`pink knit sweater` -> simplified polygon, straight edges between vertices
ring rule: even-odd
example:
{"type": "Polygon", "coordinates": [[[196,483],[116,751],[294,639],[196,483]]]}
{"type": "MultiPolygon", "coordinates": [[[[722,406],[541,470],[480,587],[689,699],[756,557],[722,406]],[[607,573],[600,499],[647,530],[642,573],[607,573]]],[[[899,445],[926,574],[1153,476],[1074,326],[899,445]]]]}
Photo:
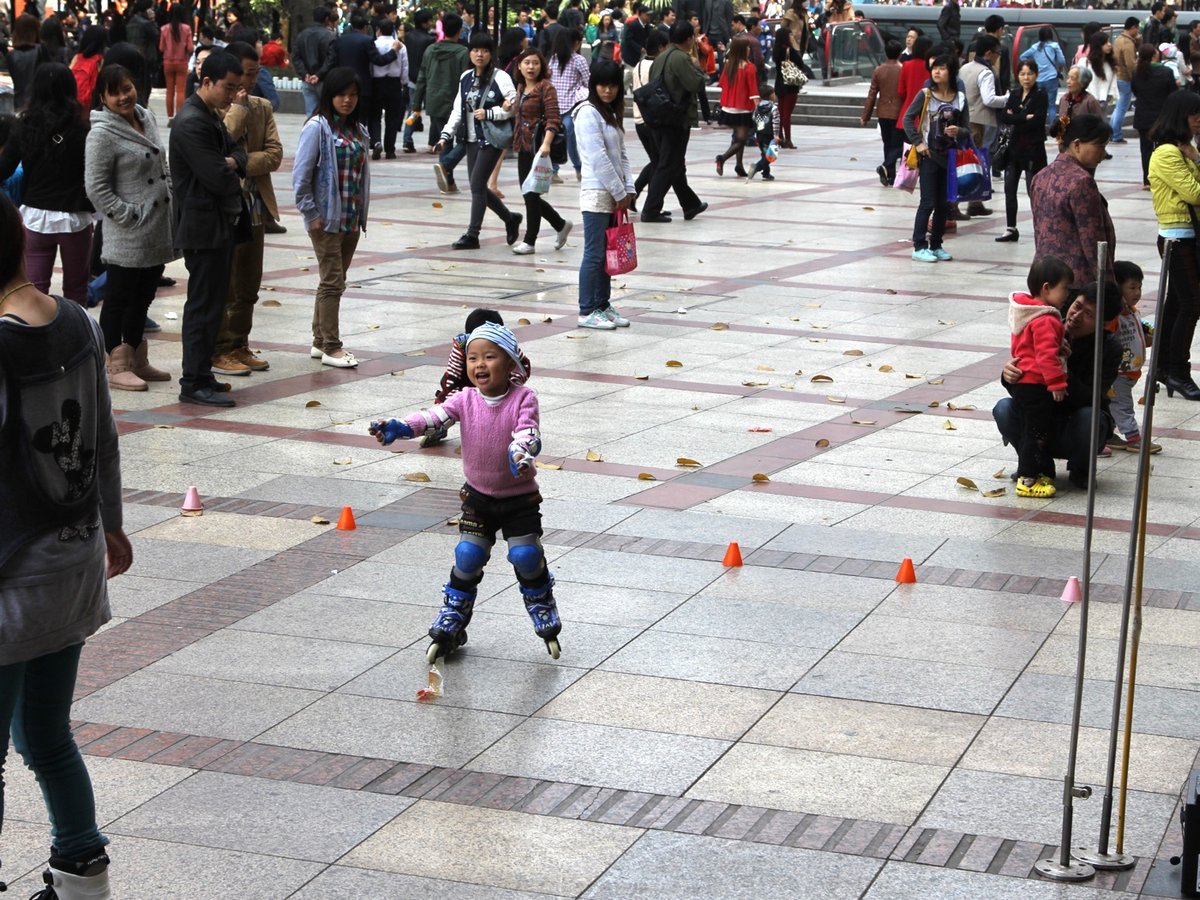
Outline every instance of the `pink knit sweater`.
{"type": "Polygon", "coordinates": [[[492,407],[474,386],[465,388],[447,398],[445,402],[403,419],[419,435],[435,424],[449,421],[458,422],[460,427],[463,465],[466,481],[473,488],[491,497],[510,497],[538,491],[533,468],[523,477],[514,478],[509,470],[508,450],[515,433],[527,429],[539,430],[539,408],[536,394],[528,387],[514,384],[500,401],[492,407]]]}

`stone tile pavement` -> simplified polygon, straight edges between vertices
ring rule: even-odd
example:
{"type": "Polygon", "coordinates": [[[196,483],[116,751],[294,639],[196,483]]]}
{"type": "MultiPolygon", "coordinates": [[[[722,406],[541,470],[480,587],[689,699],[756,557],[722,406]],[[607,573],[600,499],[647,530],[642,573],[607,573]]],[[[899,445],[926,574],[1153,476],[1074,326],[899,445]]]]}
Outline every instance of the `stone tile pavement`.
{"type": "MultiPolygon", "coordinates": [[[[343,339],[363,362],[357,371],[323,369],[306,354],[315,266],[298,216],[286,210],[287,234],[270,237],[253,342],[272,368],[235,383],[233,411],[180,406],[171,384],[117,397],[134,570],[111,584],[115,620],[87,645],[75,710],[122,899],[251,895],[266,898],[536,897],[1073,898],[1172,896],[1168,857],[1178,851],[1177,801],[1200,748],[1196,479],[1200,476],[1200,428],[1188,403],[1163,399],[1155,412],[1165,450],[1155,461],[1148,527],[1145,617],[1125,843],[1138,866],[1077,887],[1038,882],[1030,867],[1057,844],[1079,610],[1058,600],[1068,576],[1083,574],[1084,495],[1067,487],[1050,502],[986,497],[955,482],[1004,487],[1015,460],[989,420],[1007,344],[1005,296],[1022,282],[1033,250],[1025,211],[1020,244],[996,245],[997,217],[966,222],[948,242],[955,262],[924,267],[908,259],[914,200],[876,183],[877,137],[869,131],[802,129],[770,185],[717,178],[706,161],[725,143],[721,131],[700,131],[692,141],[693,183],[712,208],[694,222],[638,227],[641,267],[618,281],[615,300],[635,324],[616,334],[574,329],[578,242],[515,259],[489,219],[478,254],[448,250],[465,225],[467,198],[437,196],[425,155],[375,165],[372,217],[342,309],[343,339]],[[444,664],[445,697],[419,705],[424,645],[453,547],[461,470],[455,437],[437,450],[381,449],[364,433],[367,421],[429,403],[450,340],[472,306],[499,307],[532,360],[543,413],[545,539],[565,624],[560,661],[543,654],[503,565],[491,566],[465,651],[444,664]],[[189,484],[207,499],[204,517],[176,515],[189,484]],[[318,524],[347,504],[359,518],[353,533],[318,524]],[[728,541],[739,541],[747,565],[729,571],[720,564],[728,541]],[[916,562],[917,585],[897,585],[892,577],[905,556],[916,562]]],[[[1102,785],[1135,457],[1119,451],[1101,461],[1079,779],[1102,785]]],[[[1117,223],[1117,257],[1138,260],[1155,290],[1152,209],[1137,182],[1136,148],[1123,146],[1099,176],[1117,223]]],[[[31,776],[10,761],[2,856],[15,893],[35,887],[47,829],[31,776]]],[[[156,300],[155,361],[177,371],[183,284],[156,300]]],[[[1099,796],[1077,804],[1076,840],[1095,844],[1099,796]]],[[[553,189],[551,202],[578,217],[571,184],[553,189]]],[[[286,115],[280,124],[289,153],[301,123],[286,115]]]]}

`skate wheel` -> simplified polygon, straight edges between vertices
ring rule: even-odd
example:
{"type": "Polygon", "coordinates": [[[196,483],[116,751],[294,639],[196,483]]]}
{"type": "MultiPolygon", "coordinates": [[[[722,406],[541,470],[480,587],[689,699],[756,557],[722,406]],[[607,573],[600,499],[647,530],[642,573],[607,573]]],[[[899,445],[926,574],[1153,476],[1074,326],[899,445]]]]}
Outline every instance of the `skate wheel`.
{"type": "Polygon", "coordinates": [[[546,641],[547,650],[553,659],[559,659],[561,649],[557,639],[550,639],[546,641]]]}
{"type": "Polygon", "coordinates": [[[426,654],[426,659],[428,664],[433,665],[435,664],[441,649],[439,643],[433,642],[429,647],[426,654]]]}
{"type": "Polygon", "coordinates": [[[466,644],[468,640],[468,636],[465,629],[459,632],[458,642],[458,646],[460,647],[466,644]]]}

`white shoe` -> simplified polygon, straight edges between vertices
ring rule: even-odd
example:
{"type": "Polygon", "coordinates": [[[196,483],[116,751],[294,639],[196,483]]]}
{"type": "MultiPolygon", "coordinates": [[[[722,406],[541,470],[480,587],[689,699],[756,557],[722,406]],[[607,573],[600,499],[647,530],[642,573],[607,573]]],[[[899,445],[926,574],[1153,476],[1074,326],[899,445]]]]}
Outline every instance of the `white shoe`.
{"type": "Polygon", "coordinates": [[[578,322],[578,327],[601,330],[615,330],[617,326],[603,311],[595,310],[588,315],[579,317],[578,322]]]}
{"type": "Polygon", "coordinates": [[[512,252],[516,255],[529,255],[535,253],[535,246],[522,241],[512,246],[512,252]]]}
{"type": "Polygon", "coordinates": [[[619,313],[616,308],[610,305],[609,307],[602,311],[606,318],[617,327],[630,327],[630,320],[619,313]]]}
{"type": "Polygon", "coordinates": [[[314,346],[310,346],[310,358],[315,359],[320,359],[324,356],[324,352],[321,348],[314,346]]]}
{"type": "Polygon", "coordinates": [[[358,366],[358,361],[352,353],[343,350],[341,356],[333,356],[323,353],[321,357],[321,363],[324,365],[339,368],[350,368],[358,366]]]}
{"type": "Polygon", "coordinates": [[[573,227],[573,222],[565,221],[562,229],[556,232],[555,250],[560,250],[566,245],[568,237],[573,227]]]}

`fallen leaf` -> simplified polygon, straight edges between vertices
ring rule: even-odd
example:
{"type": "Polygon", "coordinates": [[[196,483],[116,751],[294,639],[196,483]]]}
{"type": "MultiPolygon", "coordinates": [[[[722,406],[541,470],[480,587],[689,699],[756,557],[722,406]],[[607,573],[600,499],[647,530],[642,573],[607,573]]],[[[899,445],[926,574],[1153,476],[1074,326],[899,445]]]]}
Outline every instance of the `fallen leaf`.
{"type": "Polygon", "coordinates": [[[377,324],[368,324],[367,329],[372,331],[381,329],[381,325],[377,324]]]}
{"type": "Polygon", "coordinates": [[[368,267],[368,271],[375,271],[375,267],[368,267]]]}
{"type": "Polygon", "coordinates": [[[773,367],[765,365],[756,365],[756,371],[770,372],[774,372],[775,370],[773,367]]]}
{"type": "Polygon", "coordinates": [[[302,267],[298,269],[301,272],[306,272],[310,271],[310,267],[302,267]]]}
{"type": "Polygon", "coordinates": [[[894,367],[890,365],[885,364],[878,367],[877,371],[881,373],[888,373],[894,371],[894,367]]]}
{"type": "Polygon", "coordinates": [[[637,479],[643,481],[657,481],[656,477],[652,474],[643,472],[638,474],[637,479]]]}
{"type": "Polygon", "coordinates": [[[825,343],[827,339],[821,338],[809,338],[807,342],[814,343],[825,343]]]}
{"type": "Polygon", "coordinates": [[[586,453],[585,458],[589,461],[596,462],[603,461],[601,454],[595,450],[589,449],[586,453]]]}
{"type": "Polygon", "coordinates": [[[876,424],[876,420],[852,419],[851,423],[855,425],[866,426],[870,426],[876,424]]]}
{"type": "Polygon", "coordinates": [[[935,400],[928,403],[928,408],[936,408],[940,407],[940,401],[935,400]]]}
{"type": "Polygon", "coordinates": [[[404,370],[396,370],[390,372],[390,376],[401,376],[405,374],[404,370]]]}
{"type": "Polygon", "coordinates": [[[992,477],[995,479],[1002,479],[1006,477],[1006,469],[1003,467],[994,473],[992,477]]]}
{"type": "Polygon", "coordinates": [[[645,381],[649,379],[649,375],[634,375],[635,380],[640,380],[645,381]]]}
{"type": "Polygon", "coordinates": [[[747,430],[751,433],[770,433],[774,430],[770,427],[752,427],[747,430]]]}
{"type": "Polygon", "coordinates": [[[951,402],[947,404],[947,409],[951,410],[970,411],[976,408],[974,405],[957,405],[951,402]]]}
{"type": "Polygon", "coordinates": [[[172,425],[158,424],[153,427],[159,429],[172,430],[176,427],[172,425]]]}
{"type": "Polygon", "coordinates": [[[823,438],[816,440],[815,446],[818,448],[824,448],[830,446],[830,440],[823,438]]]}
{"type": "Polygon", "coordinates": [[[538,273],[544,273],[546,270],[544,268],[538,267],[533,270],[538,273]]]}
{"type": "Polygon", "coordinates": [[[856,161],[859,159],[856,157],[850,157],[849,160],[852,161],[856,161]]]}
{"type": "Polygon", "coordinates": [[[822,303],[805,303],[800,305],[805,308],[817,309],[822,308],[822,303]]]}
{"type": "Polygon", "coordinates": [[[683,367],[683,362],[676,360],[668,360],[665,364],[666,367],[675,368],[683,367]]]}
{"type": "Polygon", "coordinates": [[[436,209],[440,209],[443,208],[443,203],[439,202],[436,201],[432,203],[432,207],[436,209]]]}
{"type": "Polygon", "coordinates": [[[993,498],[1003,496],[1006,494],[1006,488],[1000,487],[985,491],[981,491],[981,495],[986,498],[993,498]]]}
{"type": "Polygon", "coordinates": [[[865,206],[861,208],[865,211],[875,211],[875,207],[865,206]]]}
{"type": "Polygon", "coordinates": [[[319,515],[315,515],[310,518],[310,522],[317,525],[329,525],[331,521],[319,515]]]}
{"type": "Polygon", "coordinates": [[[543,324],[549,324],[553,322],[553,320],[550,316],[546,316],[541,320],[543,324]]]}
{"type": "Polygon", "coordinates": [[[348,465],[352,464],[353,460],[349,457],[343,457],[339,458],[336,458],[332,464],[341,466],[348,465]]]}
{"type": "Polygon", "coordinates": [[[957,430],[957,427],[949,420],[945,420],[943,427],[947,431],[957,430]]]}
{"type": "Polygon", "coordinates": [[[751,387],[768,386],[770,382],[760,381],[743,381],[741,384],[744,386],[751,387]]]}
{"type": "Polygon", "coordinates": [[[889,288],[885,291],[886,294],[893,295],[897,294],[897,290],[889,288]]]}
{"type": "Polygon", "coordinates": [[[518,325],[530,325],[531,321],[526,318],[520,318],[516,321],[518,325]]]}
{"type": "Polygon", "coordinates": [[[969,478],[962,476],[956,478],[956,483],[963,487],[973,490],[978,490],[977,484],[969,478]]]}
{"type": "Polygon", "coordinates": [[[766,483],[770,481],[769,477],[763,473],[755,473],[752,477],[752,482],[757,483],[766,483]]]}
{"type": "Polygon", "coordinates": [[[781,389],[788,390],[794,390],[796,386],[792,383],[785,383],[777,386],[781,389]]]}
{"type": "Polygon", "coordinates": [[[843,356],[858,357],[865,355],[863,350],[857,349],[851,349],[843,352],[843,356]]]}
{"type": "Polygon", "coordinates": [[[827,396],[826,399],[829,402],[839,404],[843,404],[847,401],[843,397],[827,396]]]}
{"type": "Polygon", "coordinates": [[[660,293],[655,293],[657,294],[652,295],[652,299],[660,301],[666,299],[664,294],[660,293]]]}
{"type": "Polygon", "coordinates": [[[683,307],[679,307],[675,312],[679,315],[686,315],[688,312],[687,308],[683,307]]]}
{"type": "Polygon", "coordinates": [[[277,288],[273,286],[263,286],[261,290],[273,292],[277,290],[277,288]]]}
{"type": "Polygon", "coordinates": [[[928,380],[927,384],[934,385],[940,385],[944,384],[944,378],[938,378],[934,379],[928,380]]]}
{"type": "Polygon", "coordinates": [[[728,330],[730,326],[726,323],[722,322],[715,322],[710,326],[710,330],[719,331],[728,330]]]}
{"type": "Polygon", "coordinates": [[[562,467],[560,465],[552,464],[548,463],[536,462],[536,467],[540,469],[551,470],[561,470],[562,467]]]}
{"type": "Polygon", "coordinates": [[[910,379],[917,380],[922,379],[925,377],[923,374],[911,373],[905,373],[905,378],[910,379]]]}
{"type": "MultiPolygon", "coordinates": [[[[164,315],[165,320],[178,320],[178,313],[168,311],[164,315]]],[[[267,301],[268,303],[271,301],[267,301]]]]}
{"type": "Polygon", "coordinates": [[[451,526],[456,526],[460,524],[460,518],[452,518],[447,520],[446,525],[451,526]]]}
{"type": "Polygon", "coordinates": [[[678,466],[691,468],[700,467],[701,463],[693,459],[684,457],[677,458],[676,465],[678,466]]]}
{"type": "Polygon", "coordinates": [[[826,324],[811,324],[810,327],[816,330],[824,330],[829,328],[830,326],[826,324]]]}
{"type": "Polygon", "coordinates": [[[831,383],[835,380],[830,376],[823,374],[818,374],[811,377],[810,382],[813,383],[831,383]]]}
{"type": "Polygon", "coordinates": [[[799,376],[804,375],[803,371],[798,369],[794,373],[794,375],[799,376]]]}
{"type": "Polygon", "coordinates": [[[320,401],[314,400],[310,400],[305,403],[305,408],[312,408],[319,407],[322,405],[320,401]]]}
{"type": "Polygon", "coordinates": [[[403,478],[405,481],[421,483],[427,483],[431,481],[430,477],[423,472],[404,473],[403,478]]]}
{"type": "Polygon", "coordinates": [[[947,320],[939,319],[938,322],[939,325],[952,326],[957,323],[953,320],[947,320]]]}
{"type": "Polygon", "coordinates": [[[566,337],[567,339],[580,340],[584,340],[588,339],[589,335],[579,334],[567,334],[566,337]]]}

